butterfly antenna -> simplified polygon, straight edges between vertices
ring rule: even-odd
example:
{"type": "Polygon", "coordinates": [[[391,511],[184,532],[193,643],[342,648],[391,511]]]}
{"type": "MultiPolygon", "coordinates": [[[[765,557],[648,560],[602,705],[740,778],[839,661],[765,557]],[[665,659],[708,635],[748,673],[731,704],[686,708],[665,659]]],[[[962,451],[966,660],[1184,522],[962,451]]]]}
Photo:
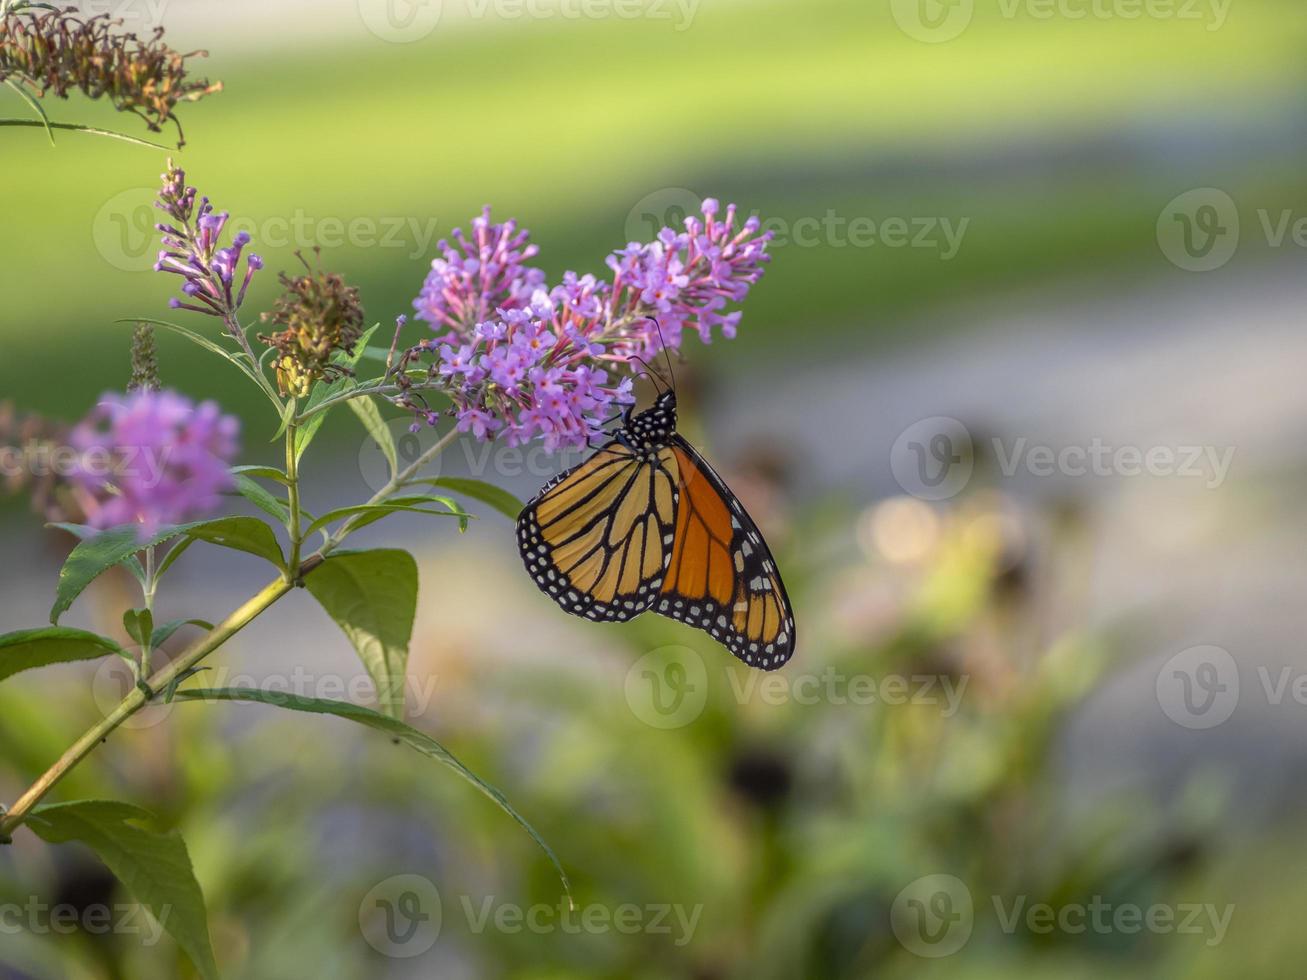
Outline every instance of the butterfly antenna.
{"type": "Polygon", "coordinates": [[[660,339],[660,343],[669,372],[670,384],[673,391],[675,391],[675,380],[674,371],[666,343],[659,322],[656,318],[648,317],[654,323],[660,339]]]}
{"type": "Polygon", "coordinates": [[[653,369],[643,358],[638,355],[632,354],[631,358],[639,363],[645,369],[644,373],[654,382],[656,387],[660,393],[666,386],[666,382],[662,379],[660,374],[653,369]]]}

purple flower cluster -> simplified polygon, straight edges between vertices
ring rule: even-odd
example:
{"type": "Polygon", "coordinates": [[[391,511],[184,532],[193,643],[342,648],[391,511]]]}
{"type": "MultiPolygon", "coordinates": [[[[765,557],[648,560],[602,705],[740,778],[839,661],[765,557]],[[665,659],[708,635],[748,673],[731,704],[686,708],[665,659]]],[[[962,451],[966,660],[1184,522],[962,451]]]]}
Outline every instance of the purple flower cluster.
{"type": "MultiPolygon", "coordinates": [[[[678,350],[687,326],[709,343],[715,328],[733,338],[742,314],[727,308],[743,300],[764,271],[771,232],[760,234],[760,221],[752,216],[737,226],[733,204],[720,221],[718,201],[704,200],[701,217],[688,218],[683,232],[665,228],[651,244],[633,243],[608,258],[612,282],[568,272],[558,286],[546,291],[540,270],[524,265],[538,251],[513,223],[491,224],[488,209],[474,222],[472,240],[456,231],[454,248],[445,242],[414,306],[442,334],[405,354],[404,371],[425,352],[436,354],[429,380],[452,398],[459,428],[483,439],[500,435],[514,445],[542,436],[547,449],[584,446],[612,418],[615,408],[633,402],[631,378],[613,379],[603,365],[619,369],[649,358],[665,345],[678,350]]],[[[434,424],[438,416],[407,387],[396,401],[434,424]]]]}
{"type": "Polygon", "coordinates": [[[473,219],[471,239],[460,228],[453,232],[454,244],[443,238],[437,244],[443,255],[433,260],[431,270],[414,305],[419,319],[427,320],[436,328],[446,326],[456,331],[468,331],[492,316],[498,308],[518,310],[527,304],[536,290],[544,288],[544,271],[524,264],[538,253],[538,247],[528,243],[529,233],[518,230],[515,221],[492,224],[488,205],[480,217],[473,219]]]}
{"type": "Polygon", "coordinates": [[[229,466],[238,451],[239,422],[234,416],[223,415],[213,401],[196,405],[176,392],[143,390],[128,395],[107,393],[89,416],[74,428],[68,440],[79,456],[70,480],[82,491],[79,497],[91,526],[101,529],[139,522],[143,538],[161,527],[205,516],[220,507],[222,492],[234,486],[229,466]]]}
{"type": "Polygon", "coordinates": [[[215,212],[208,198],[203,196],[196,205],[196,188],[185,184],[185,172],[170,162],[156,204],[173,222],[156,224],[164,246],[154,267],[156,271],[172,272],[183,277],[182,292],[191,302],[173,298],[169,306],[222,317],[235,332],[234,314],[242,303],[254,273],[263,267],[262,257],[252,252],[245,256],[243,276],[236,285],[243,252],[251,237],[243,231],[236,234],[229,246],[221,246],[222,233],[229,218],[228,212],[215,212]]]}

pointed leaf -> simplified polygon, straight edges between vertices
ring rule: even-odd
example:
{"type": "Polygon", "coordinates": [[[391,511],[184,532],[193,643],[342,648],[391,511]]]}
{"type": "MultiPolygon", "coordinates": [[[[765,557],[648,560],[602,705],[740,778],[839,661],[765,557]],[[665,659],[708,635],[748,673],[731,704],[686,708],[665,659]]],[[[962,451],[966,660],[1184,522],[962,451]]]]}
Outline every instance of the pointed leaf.
{"type": "Polygon", "coordinates": [[[350,400],[346,403],[359,419],[368,433],[381,450],[388,463],[392,476],[398,472],[397,448],[391,431],[376,404],[370,397],[361,397],[350,400]]]}
{"type": "Polygon", "coordinates": [[[177,692],[176,700],[251,702],[267,704],[295,711],[332,715],[350,720],[377,730],[450,767],[494,802],[526,831],[544,852],[556,870],[569,897],[571,892],[569,879],[553,851],[536,830],[511,805],[500,791],[477,776],[433,738],[399,720],[364,707],[344,702],[313,698],[252,688],[218,688],[177,692]]]}
{"type": "MultiPolygon", "coordinates": [[[[138,552],[184,533],[196,525],[164,526],[151,536],[141,536],[141,525],[131,524],[95,533],[85,537],[72,551],[60,572],[55,603],[50,616],[51,623],[57,624],[59,618],[94,579],[114,565],[133,560],[138,552]]],[[[56,525],[71,531],[76,525],[56,525]]]]}
{"type": "Polygon", "coordinates": [[[339,552],[329,557],[305,580],[306,586],[350,640],[376,685],[378,703],[386,714],[403,718],[407,661],[416,610],[418,587],[417,563],[407,551],[393,549],[359,552],[339,552]]]}
{"type": "Polygon", "coordinates": [[[91,848],[138,902],[148,907],[159,924],[171,934],[205,980],[217,980],[219,976],[210,940],[202,891],[196,879],[185,843],[176,831],[162,833],[139,824],[153,824],[154,818],[148,811],[119,801],[86,800],[35,807],[24,823],[43,840],[55,844],[78,840],[91,848]]]}
{"type": "Polygon", "coordinates": [[[448,489],[486,504],[515,521],[526,505],[511,493],[497,486],[477,479],[456,477],[441,477],[415,481],[448,489]]]}
{"type": "Polygon", "coordinates": [[[46,665],[96,659],[112,653],[130,660],[127,653],[114,640],[83,630],[58,627],[48,627],[15,632],[0,636],[0,681],[22,671],[46,665]]]}
{"type": "Polygon", "coordinates": [[[167,622],[155,627],[152,634],[151,647],[157,649],[170,639],[176,632],[184,626],[191,625],[209,632],[214,629],[214,625],[207,621],[196,619],[180,619],[167,622]]]}
{"type": "Polygon", "coordinates": [[[258,518],[237,516],[189,525],[185,532],[188,537],[255,555],[266,559],[285,571],[285,560],[275,535],[269,526],[258,518]]]}
{"type": "Polygon", "coordinates": [[[275,519],[279,520],[283,525],[289,523],[289,511],[286,505],[267,490],[246,475],[236,473],[234,477],[235,481],[236,492],[275,519]]]}

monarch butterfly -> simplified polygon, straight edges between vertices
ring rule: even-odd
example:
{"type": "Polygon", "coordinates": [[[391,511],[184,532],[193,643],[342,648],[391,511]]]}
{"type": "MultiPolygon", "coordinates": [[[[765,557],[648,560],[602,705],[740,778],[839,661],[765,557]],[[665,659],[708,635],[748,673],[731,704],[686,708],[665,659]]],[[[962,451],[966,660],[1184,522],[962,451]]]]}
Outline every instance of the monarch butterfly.
{"type": "Polygon", "coordinates": [[[719,475],[676,430],[676,395],[670,390],[660,393],[652,407],[636,414],[628,408],[613,436],[588,459],[549,482],[524,508],[517,521],[518,545],[526,567],[537,586],[567,612],[595,621],[624,621],[651,610],[707,632],[748,665],[765,670],[778,669],[792,657],[796,627],[790,603],[773,558],[755,524],[719,475]]]}

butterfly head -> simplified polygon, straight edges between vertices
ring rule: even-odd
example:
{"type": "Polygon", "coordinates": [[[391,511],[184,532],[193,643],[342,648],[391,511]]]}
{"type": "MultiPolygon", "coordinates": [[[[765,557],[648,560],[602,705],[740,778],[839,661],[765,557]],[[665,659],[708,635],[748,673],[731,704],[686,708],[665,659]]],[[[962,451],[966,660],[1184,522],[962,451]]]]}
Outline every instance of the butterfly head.
{"type": "Polygon", "coordinates": [[[653,406],[635,414],[632,409],[628,409],[618,438],[636,452],[646,452],[660,448],[668,442],[676,431],[677,417],[675,392],[667,391],[659,395],[653,406]]]}

